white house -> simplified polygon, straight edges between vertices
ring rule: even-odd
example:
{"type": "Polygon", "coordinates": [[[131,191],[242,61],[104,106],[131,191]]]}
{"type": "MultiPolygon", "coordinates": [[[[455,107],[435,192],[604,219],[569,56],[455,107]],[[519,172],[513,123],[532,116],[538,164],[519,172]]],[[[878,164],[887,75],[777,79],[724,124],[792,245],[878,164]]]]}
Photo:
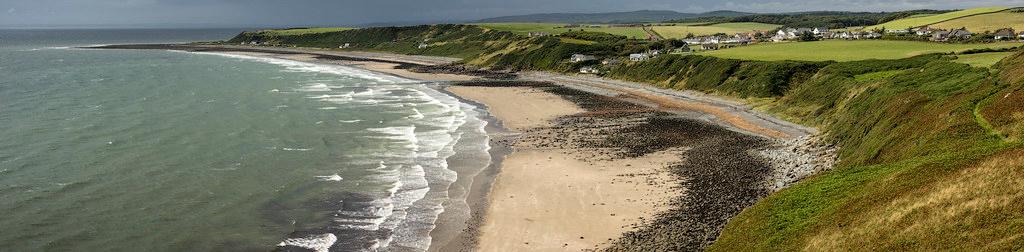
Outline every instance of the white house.
{"type": "Polygon", "coordinates": [[[417,48],[421,49],[429,47],[431,45],[429,45],[425,43],[420,43],[417,48]]]}
{"type": "Polygon", "coordinates": [[[550,33],[546,32],[528,32],[528,36],[531,37],[539,37],[552,35],[550,33]]]}
{"type": "Polygon", "coordinates": [[[998,40],[1009,39],[1015,38],[1017,35],[1014,29],[1010,28],[1004,28],[996,31],[994,35],[994,39],[998,40]]]}
{"type": "Polygon", "coordinates": [[[351,44],[349,43],[345,43],[341,45],[337,48],[341,49],[350,48],[351,46],[351,44]]]}
{"type": "Polygon", "coordinates": [[[630,54],[629,57],[630,61],[636,62],[643,61],[650,59],[651,56],[649,54],[643,53],[633,53],[635,54],[630,54]]]}
{"type": "Polygon", "coordinates": [[[573,54],[570,59],[570,62],[575,63],[592,60],[595,60],[596,58],[595,56],[580,54],[573,54]]]}
{"type": "Polygon", "coordinates": [[[598,74],[599,72],[599,70],[597,68],[588,66],[587,67],[583,67],[579,69],[580,73],[587,74],[598,74]]]}
{"type": "Polygon", "coordinates": [[[825,33],[829,32],[829,29],[824,27],[816,27],[811,30],[811,32],[815,35],[819,36],[823,36],[825,33]]]}

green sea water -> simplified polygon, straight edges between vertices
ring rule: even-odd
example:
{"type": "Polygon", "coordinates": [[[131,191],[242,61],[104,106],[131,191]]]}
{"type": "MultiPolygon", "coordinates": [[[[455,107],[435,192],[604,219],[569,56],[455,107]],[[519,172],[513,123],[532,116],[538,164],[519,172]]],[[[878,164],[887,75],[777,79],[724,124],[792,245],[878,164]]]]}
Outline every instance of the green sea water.
{"type": "Polygon", "coordinates": [[[429,233],[445,203],[452,203],[446,192],[458,176],[448,162],[457,157],[459,164],[483,167],[489,162],[484,122],[478,118],[484,112],[433,89],[433,85],[351,68],[237,56],[163,51],[105,50],[76,49],[72,46],[101,43],[162,42],[224,36],[225,31],[182,32],[155,39],[151,31],[0,31],[0,214],[0,251],[267,251],[283,245],[336,250],[425,250],[430,244],[429,233]]]}

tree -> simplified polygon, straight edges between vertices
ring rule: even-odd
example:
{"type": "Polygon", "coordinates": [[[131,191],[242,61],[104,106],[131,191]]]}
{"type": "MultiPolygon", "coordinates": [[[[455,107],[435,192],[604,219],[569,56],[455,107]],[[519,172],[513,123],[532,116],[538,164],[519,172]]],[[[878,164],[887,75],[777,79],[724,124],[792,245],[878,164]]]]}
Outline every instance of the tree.
{"type": "Polygon", "coordinates": [[[799,41],[817,41],[818,39],[814,34],[808,31],[803,31],[799,36],[799,41]]]}

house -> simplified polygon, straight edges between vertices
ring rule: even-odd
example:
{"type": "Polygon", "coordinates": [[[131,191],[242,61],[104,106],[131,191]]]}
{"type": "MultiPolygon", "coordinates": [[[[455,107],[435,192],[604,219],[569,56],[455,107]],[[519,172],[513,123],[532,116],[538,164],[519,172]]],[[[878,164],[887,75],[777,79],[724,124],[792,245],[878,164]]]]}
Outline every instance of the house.
{"type": "Polygon", "coordinates": [[[927,36],[931,35],[936,32],[941,32],[945,30],[935,28],[927,27],[929,26],[925,26],[914,30],[915,34],[919,36],[927,36]]]}
{"type": "Polygon", "coordinates": [[[949,32],[949,34],[946,38],[953,39],[951,38],[964,39],[970,39],[973,35],[974,34],[970,32],[964,28],[959,28],[961,29],[955,29],[949,32]]]}
{"type": "Polygon", "coordinates": [[[1012,28],[1004,28],[996,31],[995,35],[994,33],[994,38],[997,40],[1007,40],[1015,38],[1017,35],[1014,29],[1012,28]]]}
{"type": "Polygon", "coordinates": [[[881,38],[882,36],[882,34],[877,32],[872,31],[870,32],[862,33],[860,36],[860,38],[869,39],[874,39],[881,38]]]}
{"type": "Polygon", "coordinates": [[[910,30],[908,29],[889,29],[885,30],[885,33],[892,34],[905,34],[910,32],[910,30]]]}
{"type": "Polygon", "coordinates": [[[337,48],[341,49],[350,48],[351,46],[351,44],[349,43],[345,43],[341,45],[337,48]]]}
{"type": "Polygon", "coordinates": [[[551,34],[547,32],[528,32],[528,37],[537,37],[550,36],[551,34]]]}
{"type": "Polygon", "coordinates": [[[621,60],[617,59],[606,59],[601,62],[603,64],[601,65],[606,65],[613,66],[621,64],[621,60]]]}
{"type": "Polygon", "coordinates": [[[701,44],[701,49],[704,50],[715,50],[719,49],[719,44],[703,44],[702,46],[701,44]]]}
{"type": "Polygon", "coordinates": [[[589,66],[584,67],[580,68],[579,72],[585,74],[598,74],[599,72],[599,70],[597,68],[589,66]]]}
{"type": "Polygon", "coordinates": [[[633,53],[635,54],[630,54],[629,57],[630,61],[636,62],[643,61],[650,59],[652,57],[648,54],[644,53],[633,53]]]}
{"type": "Polygon", "coordinates": [[[417,48],[419,49],[423,49],[429,47],[429,45],[425,43],[420,43],[417,48]]]}
{"type": "Polygon", "coordinates": [[[595,56],[580,54],[573,54],[570,59],[570,62],[575,63],[592,60],[596,60],[596,58],[595,56]]]}
{"type": "Polygon", "coordinates": [[[816,35],[817,36],[823,36],[824,34],[829,32],[829,29],[824,27],[816,27],[811,30],[812,34],[816,35]]]}

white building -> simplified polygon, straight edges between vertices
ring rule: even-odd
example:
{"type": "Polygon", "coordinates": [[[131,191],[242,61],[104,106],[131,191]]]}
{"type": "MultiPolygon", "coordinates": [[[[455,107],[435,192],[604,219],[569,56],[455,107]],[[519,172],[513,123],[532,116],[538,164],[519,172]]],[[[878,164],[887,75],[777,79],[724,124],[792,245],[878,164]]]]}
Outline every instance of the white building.
{"type": "Polygon", "coordinates": [[[587,74],[598,74],[599,72],[599,70],[597,68],[588,66],[587,67],[583,67],[579,69],[580,73],[587,74]]]}
{"type": "Polygon", "coordinates": [[[596,58],[595,56],[580,54],[573,54],[570,59],[570,62],[575,63],[592,60],[596,60],[596,58]]]}
{"type": "Polygon", "coordinates": [[[636,62],[643,61],[647,60],[651,58],[651,55],[644,53],[633,53],[635,54],[630,54],[629,57],[630,61],[636,62]]]}

